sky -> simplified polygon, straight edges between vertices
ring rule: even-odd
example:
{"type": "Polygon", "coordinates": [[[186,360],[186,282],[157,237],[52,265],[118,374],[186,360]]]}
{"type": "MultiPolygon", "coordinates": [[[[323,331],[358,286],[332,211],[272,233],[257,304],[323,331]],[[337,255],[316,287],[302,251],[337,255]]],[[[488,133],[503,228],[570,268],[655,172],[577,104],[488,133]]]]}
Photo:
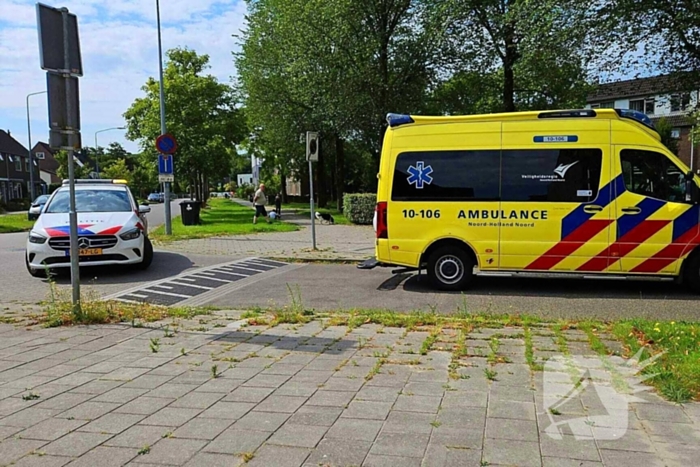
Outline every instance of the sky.
{"type": "MultiPolygon", "coordinates": [[[[125,125],[123,114],[135,99],[144,95],[141,88],[149,77],[158,77],[158,56],[155,0],[69,0],[59,3],[43,0],[50,7],[66,7],[78,17],[83,69],[83,75],[80,79],[81,133],[83,146],[94,146],[95,131],[125,125]]],[[[28,143],[26,108],[26,94],[46,90],[46,73],[40,67],[35,1],[21,0],[0,0],[0,128],[8,131],[26,147],[28,143]]],[[[237,37],[244,25],[246,9],[245,0],[160,0],[163,51],[176,47],[186,47],[210,56],[210,73],[228,84],[235,73],[232,52],[240,50],[237,37]]],[[[48,115],[46,94],[30,97],[32,145],[38,140],[48,142],[48,115]]],[[[138,144],[125,139],[125,130],[112,130],[98,134],[98,145],[103,147],[112,142],[120,142],[128,151],[139,151],[138,144]]]]}

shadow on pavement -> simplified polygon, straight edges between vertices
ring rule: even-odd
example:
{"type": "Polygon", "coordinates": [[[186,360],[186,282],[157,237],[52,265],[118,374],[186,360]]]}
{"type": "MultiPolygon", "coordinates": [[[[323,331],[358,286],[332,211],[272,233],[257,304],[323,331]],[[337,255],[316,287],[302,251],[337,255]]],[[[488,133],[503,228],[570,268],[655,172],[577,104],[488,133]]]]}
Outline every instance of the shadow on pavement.
{"type": "MultiPolygon", "coordinates": [[[[93,284],[124,284],[153,281],[175,276],[194,266],[193,262],[185,256],[177,253],[162,251],[156,251],[151,266],[146,270],[141,270],[134,266],[116,266],[82,267],[80,271],[81,282],[93,284]]],[[[53,278],[57,284],[70,284],[70,275],[69,268],[59,270],[53,278]]]]}
{"type": "Polygon", "coordinates": [[[425,274],[397,274],[380,285],[376,290],[389,291],[401,288],[408,292],[433,294],[437,293],[448,294],[547,297],[594,299],[636,299],[659,300],[678,300],[697,301],[700,297],[682,286],[672,282],[617,280],[600,280],[550,279],[495,277],[477,277],[469,289],[462,292],[442,292],[433,288],[425,274]]]}

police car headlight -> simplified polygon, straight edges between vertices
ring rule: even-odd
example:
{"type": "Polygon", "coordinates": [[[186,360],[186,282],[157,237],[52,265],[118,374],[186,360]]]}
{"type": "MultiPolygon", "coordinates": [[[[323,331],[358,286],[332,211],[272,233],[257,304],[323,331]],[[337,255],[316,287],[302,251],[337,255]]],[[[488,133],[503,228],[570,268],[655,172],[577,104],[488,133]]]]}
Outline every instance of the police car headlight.
{"type": "Polygon", "coordinates": [[[132,240],[139,238],[139,237],[141,233],[140,229],[136,228],[133,229],[124,233],[120,234],[120,238],[125,241],[132,240]]]}
{"type": "Polygon", "coordinates": [[[46,242],[47,238],[34,232],[30,232],[29,237],[29,241],[30,243],[39,244],[43,244],[46,242]]]}

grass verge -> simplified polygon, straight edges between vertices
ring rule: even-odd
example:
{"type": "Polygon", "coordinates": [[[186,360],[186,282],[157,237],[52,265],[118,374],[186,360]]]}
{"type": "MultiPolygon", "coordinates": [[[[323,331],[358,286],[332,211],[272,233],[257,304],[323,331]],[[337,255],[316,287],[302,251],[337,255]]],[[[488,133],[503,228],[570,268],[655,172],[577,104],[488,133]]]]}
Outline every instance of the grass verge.
{"type": "Polygon", "coordinates": [[[180,220],[175,220],[172,225],[172,236],[165,236],[164,225],[152,230],[151,238],[158,243],[166,243],[174,241],[226,235],[236,235],[269,232],[284,232],[298,230],[299,227],[293,224],[277,221],[272,222],[268,224],[264,219],[259,219],[257,224],[252,223],[254,212],[249,208],[227,199],[212,198],[208,201],[208,206],[202,209],[200,214],[201,224],[193,226],[184,226],[180,220]]]}
{"type": "MultiPolygon", "coordinates": [[[[310,206],[306,203],[291,203],[282,205],[282,210],[294,211],[296,215],[304,217],[310,217],[310,206]]],[[[334,208],[320,208],[316,207],[315,210],[321,213],[327,213],[332,215],[336,224],[343,225],[352,225],[352,223],[338,210],[334,208]]]]}
{"type": "Polygon", "coordinates": [[[28,221],[26,212],[19,214],[0,215],[0,233],[5,233],[28,232],[34,226],[34,221],[28,221]]]}

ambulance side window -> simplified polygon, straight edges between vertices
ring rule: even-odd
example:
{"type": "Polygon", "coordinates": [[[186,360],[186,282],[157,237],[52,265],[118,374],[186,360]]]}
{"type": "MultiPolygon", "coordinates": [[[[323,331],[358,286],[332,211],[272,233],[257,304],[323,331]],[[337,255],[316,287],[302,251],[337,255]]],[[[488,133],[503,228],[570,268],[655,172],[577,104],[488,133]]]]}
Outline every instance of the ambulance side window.
{"type": "Polygon", "coordinates": [[[685,196],[685,177],[683,172],[669,159],[665,155],[656,152],[632,149],[623,149],[621,153],[621,159],[622,171],[626,189],[631,192],[665,201],[678,202],[684,202],[685,196]]]}

